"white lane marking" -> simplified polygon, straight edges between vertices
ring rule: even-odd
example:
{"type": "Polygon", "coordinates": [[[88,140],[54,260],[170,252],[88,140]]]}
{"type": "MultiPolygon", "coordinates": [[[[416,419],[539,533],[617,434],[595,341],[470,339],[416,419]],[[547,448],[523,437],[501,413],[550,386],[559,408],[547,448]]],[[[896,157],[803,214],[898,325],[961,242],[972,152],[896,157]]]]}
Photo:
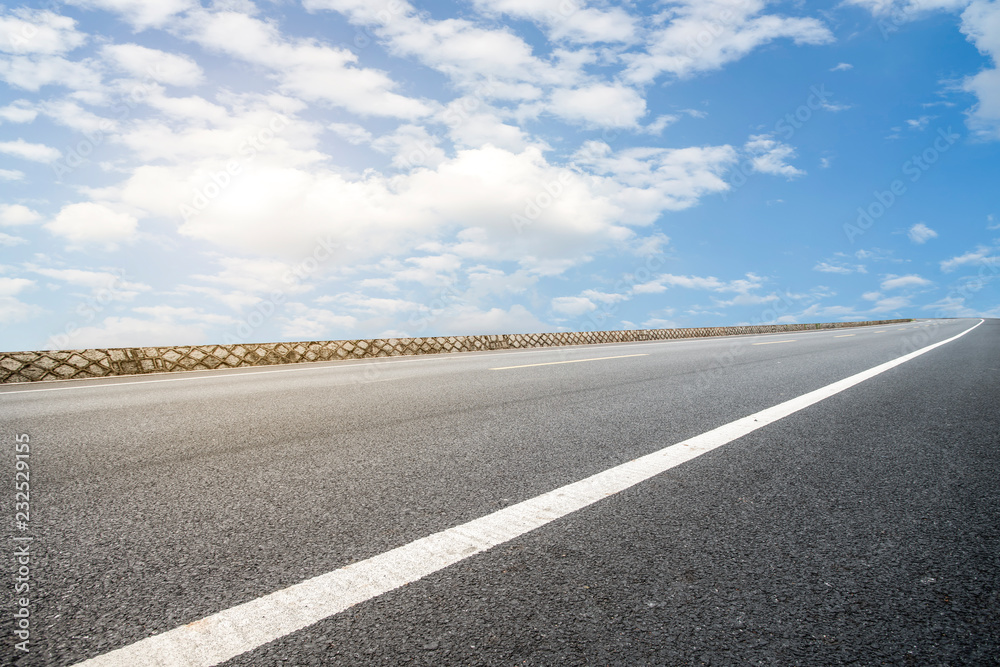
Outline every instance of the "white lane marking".
{"type": "Polygon", "coordinates": [[[646,353],[640,354],[636,354],[609,356],[594,358],[580,359],[530,364],[502,367],[491,368],[488,370],[505,370],[532,367],[553,365],[588,362],[612,359],[617,359],[644,356],[650,356],[646,353]]]}
{"type": "Polygon", "coordinates": [[[960,334],[663,449],[461,525],[428,536],[392,550],[311,579],[80,663],[78,667],[133,667],[137,665],[165,667],[206,667],[218,664],[318,622],[348,608],[415,581],[479,553],[527,533],[799,411],[964,336],[982,324],[984,320],[960,334]]]}
{"type": "Polygon", "coordinates": [[[753,343],[752,345],[758,346],[759,345],[768,345],[785,343],[798,342],[795,340],[783,340],[779,341],[773,341],[753,343]]]}
{"type": "Polygon", "coordinates": [[[845,335],[840,335],[834,336],[835,338],[850,337],[857,335],[855,334],[843,334],[845,335]]]}

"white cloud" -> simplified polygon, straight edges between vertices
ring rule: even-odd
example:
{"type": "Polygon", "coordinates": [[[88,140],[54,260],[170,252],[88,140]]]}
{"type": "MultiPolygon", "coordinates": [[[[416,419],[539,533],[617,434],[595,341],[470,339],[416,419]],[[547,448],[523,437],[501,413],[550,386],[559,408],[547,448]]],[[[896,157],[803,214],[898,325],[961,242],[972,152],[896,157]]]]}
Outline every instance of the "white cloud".
{"type": "Polygon", "coordinates": [[[977,74],[965,79],[964,86],[965,90],[977,96],[978,102],[970,112],[968,123],[972,129],[985,138],[1000,139],[1000,3],[981,0],[974,0],[962,14],[961,30],[978,49],[992,60],[992,68],[983,70],[977,74]]]}
{"type": "Polygon", "coordinates": [[[431,323],[432,327],[421,335],[483,335],[538,332],[552,331],[555,327],[540,320],[522,305],[516,304],[506,309],[498,307],[484,309],[466,304],[460,304],[434,314],[431,323]]]}
{"type": "Polygon", "coordinates": [[[141,292],[151,291],[151,287],[145,284],[126,280],[123,272],[96,271],[77,269],[58,269],[30,266],[29,271],[53,279],[62,281],[75,286],[84,287],[94,292],[100,292],[107,300],[122,301],[131,300],[141,292]]]}
{"type": "Polygon", "coordinates": [[[938,236],[938,233],[923,223],[917,223],[909,229],[908,236],[913,243],[922,244],[929,240],[938,236]]]}
{"type": "Polygon", "coordinates": [[[915,119],[908,119],[905,121],[909,129],[916,131],[922,131],[928,127],[931,121],[937,117],[935,116],[923,115],[915,119]]]}
{"type": "Polygon", "coordinates": [[[498,114],[481,100],[472,96],[465,96],[452,100],[438,117],[449,126],[449,136],[459,147],[474,148],[489,144],[513,152],[521,152],[532,143],[527,134],[518,126],[505,123],[498,114]]]}
{"type": "Polygon", "coordinates": [[[820,262],[812,269],[820,272],[840,274],[846,275],[856,273],[867,273],[866,267],[862,265],[854,265],[834,264],[827,262],[820,262]]]}
{"type": "MultiPolygon", "coordinates": [[[[189,311],[167,307],[163,309],[151,308],[145,309],[151,317],[113,316],[105,318],[99,325],[82,327],[74,330],[68,341],[68,345],[75,349],[148,346],[171,346],[205,344],[212,342],[207,326],[214,323],[203,321],[186,321],[185,315],[189,311]]],[[[50,337],[44,349],[58,349],[68,346],[64,335],[50,337]]]]}
{"type": "Polygon", "coordinates": [[[871,301],[876,301],[880,300],[883,296],[880,292],[874,291],[862,294],[863,299],[871,301]]]}
{"type": "Polygon", "coordinates": [[[883,313],[897,311],[903,308],[910,306],[910,299],[907,297],[891,297],[887,298],[881,299],[874,304],[870,311],[873,313],[883,313]]]}
{"type": "Polygon", "coordinates": [[[7,325],[21,323],[42,315],[46,311],[37,305],[25,303],[14,297],[0,296],[0,327],[7,325]]]}
{"type": "Polygon", "coordinates": [[[348,333],[357,326],[357,318],[325,309],[312,308],[300,303],[288,303],[285,310],[292,315],[285,320],[280,334],[286,339],[295,340],[334,340],[348,337],[348,333]]]}
{"type": "Polygon", "coordinates": [[[176,86],[196,86],[203,82],[204,74],[196,62],[188,56],[174,54],[130,43],[128,44],[106,45],[101,50],[102,55],[120,69],[138,78],[176,86]]]}
{"type": "Polygon", "coordinates": [[[636,127],[640,118],[647,114],[646,103],[642,96],[634,89],[620,84],[593,83],[573,89],[560,88],[553,92],[548,109],[554,114],[568,121],[588,124],[601,127],[636,127]]]}
{"type": "Polygon", "coordinates": [[[691,289],[705,290],[723,293],[728,292],[734,292],[745,296],[764,285],[764,278],[749,272],[744,278],[728,281],[724,281],[712,276],[705,277],[668,274],[661,274],[651,281],[637,285],[632,289],[633,293],[657,293],[665,291],[670,286],[681,287],[691,289]]]}
{"type": "Polygon", "coordinates": [[[597,306],[589,299],[585,297],[557,297],[551,300],[551,306],[552,310],[558,313],[572,317],[577,317],[592,311],[596,310],[597,306]]]}
{"type": "Polygon", "coordinates": [[[84,44],[86,40],[86,35],[76,30],[76,22],[71,18],[59,15],[49,11],[35,10],[22,7],[14,10],[10,15],[0,15],[0,51],[19,55],[30,54],[56,55],[68,52],[84,44]]]}
{"type": "Polygon", "coordinates": [[[337,135],[352,145],[360,145],[370,143],[374,136],[362,126],[354,123],[330,123],[327,127],[337,135]]]}
{"type": "Polygon", "coordinates": [[[103,204],[92,202],[84,202],[64,206],[52,221],[43,225],[51,232],[75,244],[99,243],[112,247],[117,243],[127,240],[134,236],[137,226],[137,221],[135,217],[126,213],[119,213],[103,204]]]}
{"type": "Polygon", "coordinates": [[[23,180],[25,175],[24,172],[17,170],[0,169],[0,180],[10,181],[14,181],[23,180]]]}
{"type": "Polygon", "coordinates": [[[93,10],[104,10],[122,15],[127,21],[140,30],[152,27],[162,27],[177,15],[196,5],[195,0],[158,0],[154,2],[149,0],[65,0],[70,4],[83,8],[93,10]]]}
{"type": "Polygon", "coordinates": [[[61,155],[60,151],[51,147],[41,144],[27,142],[22,139],[18,139],[14,141],[0,142],[0,153],[3,153],[31,161],[46,163],[51,163],[58,159],[61,155]]]}
{"type": "Polygon", "coordinates": [[[422,304],[404,299],[395,299],[372,297],[358,293],[342,293],[335,295],[328,295],[315,299],[318,304],[335,304],[355,313],[361,313],[370,315],[418,311],[426,308],[422,304]]]}
{"type": "Polygon", "coordinates": [[[34,281],[22,278],[14,278],[0,277],[0,296],[8,297],[16,295],[25,289],[34,285],[34,281]]]}
{"type": "Polygon", "coordinates": [[[26,100],[18,100],[18,101],[0,109],[0,119],[8,122],[17,123],[28,123],[34,121],[37,116],[37,110],[31,107],[31,103],[26,100]]]}
{"type": "Polygon", "coordinates": [[[580,295],[592,301],[607,304],[612,304],[629,300],[631,298],[629,294],[611,293],[606,293],[593,290],[586,290],[580,295]]]}
{"type": "MultiPolygon", "coordinates": [[[[515,152],[488,145],[458,152],[433,167],[392,176],[371,170],[357,177],[321,166],[274,140],[196,215],[181,219],[177,202],[189,201],[226,163],[188,154],[188,149],[211,152],[213,137],[201,131],[188,138],[165,133],[154,145],[178,153],[162,155],[144,147],[147,161],[169,159],[173,166],[142,166],[123,184],[99,191],[100,199],[178,222],[181,234],[242,253],[295,256],[310,252],[319,239],[335,234],[342,246],[333,253],[341,261],[357,262],[375,256],[412,257],[416,246],[430,238],[444,239],[476,229],[476,237],[462,237],[455,246],[465,255],[483,248],[492,261],[512,261],[539,269],[545,265],[557,273],[588,258],[589,253],[613,245],[640,241],[630,226],[650,225],[665,210],[679,210],[696,204],[700,197],[727,188],[720,175],[736,157],[731,147],[700,147],[685,149],[629,149],[617,155],[608,147],[581,159],[591,164],[591,171],[551,165],[537,147],[515,152]],[[288,220],[295,224],[275,225],[273,220],[288,220]]],[[[151,142],[155,133],[135,131],[137,141],[151,142]]],[[[229,142],[241,140],[237,132],[229,142]]]]}
{"type": "Polygon", "coordinates": [[[554,50],[550,61],[534,56],[532,46],[508,29],[484,29],[465,19],[452,19],[436,21],[426,18],[409,3],[398,0],[307,0],[305,6],[312,10],[329,9],[344,13],[353,24],[369,27],[393,55],[400,57],[414,57],[447,76],[459,87],[475,91],[479,98],[536,99],[541,95],[538,85],[570,87],[583,80],[582,68],[591,58],[591,54],[581,51],[554,50]]]}
{"type": "Polygon", "coordinates": [[[227,54],[271,70],[283,91],[311,101],[324,101],[360,114],[414,119],[429,115],[433,109],[427,103],[393,92],[397,86],[384,71],[357,67],[358,56],[347,49],[327,46],[312,40],[289,40],[272,24],[236,11],[191,11],[184,25],[183,34],[210,50],[227,54]]]}
{"type": "Polygon", "coordinates": [[[764,134],[760,135],[752,135],[744,146],[754,170],[758,172],[784,176],[789,179],[804,175],[806,172],[786,163],[787,159],[795,157],[796,152],[793,147],[773,139],[770,135],[764,134]]]}
{"type": "Polygon", "coordinates": [[[968,265],[976,266],[1000,262],[1000,256],[990,256],[994,249],[980,245],[977,249],[941,262],[941,270],[945,272],[950,272],[960,267],[968,265]]]}
{"type": "Polygon", "coordinates": [[[5,59],[0,58],[0,78],[11,86],[30,91],[37,91],[45,85],[59,85],[74,91],[99,91],[101,87],[101,76],[89,59],[78,61],[71,61],[59,56],[17,56],[5,59]]]}
{"type": "Polygon", "coordinates": [[[849,63],[841,62],[836,65],[828,70],[832,72],[843,71],[847,71],[853,69],[853,65],[849,63]]]}
{"type": "Polygon", "coordinates": [[[565,0],[473,0],[478,10],[488,14],[502,13],[519,18],[526,18],[546,27],[551,39],[586,43],[613,42],[627,42],[633,39],[636,31],[636,20],[622,8],[613,6],[605,9],[583,6],[584,3],[570,2],[565,0]]]}
{"type": "Polygon", "coordinates": [[[439,147],[437,138],[430,135],[423,127],[407,124],[399,127],[392,133],[378,137],[371,142],[372,147],[376,150],[392,156],[392,166],[406,170],[411,170],[418,167],[428,167],[435,168],[445,161],[446,157],[444,151],[439,147]]]}
{"type": "Polygon", "coordinates": [[[1000,229],[1000,223],[995,223],[995,219],[994,215],[990,214],[987,217],[987,230],[995,230],[1000,229]]]}
{"type": "Polygon", "coordinates": [[[945,10],[947,11],[960,9],[968,4],[969,0],[846,0],[846,4],[862,7],[866,9],[876,16],[889,19],[891,27],[896,27],[900,24],[913,20],[929,12],[945,10]]]}
{"type": "Polygon", "coordinates": [[[708,146],[677,149],[653,148],[628,148],[616,153],[604,142],[592,141],[587,143],[574,156],[575,162],[611,179],[608,183],[616,182],[624,186],[615,195],[615,200],[623,210],[633,210],[636,222],[650,223],[665,210],[680,210],[693,206],[702,196],[726,191],[730,188],[721,177],[736,161],[738,153],[730,146],[708,146]]]}
{"type": "Polygon", "coordinates": [[[834,41],[833,35],[821,22],[813,18],[785,17],[773,14],[762,14],[766,4],[763,0],[744,0],[740,2],[730,2],[726,0],[687,0],[672,4],[667,15],[670,19],[665,27],[655,30],[651,35],[645,52],[623,56],[629,63],[627,77],[634,82],[648,83],[664,72],[683,78],[701,72],[718,69],[731,62],[742,58],[757,48],[777,39],[790,38],[797,44],[824,44],[834,41]]]}
{"type": "Polygon", "coordinates": [[[882,290],[890,290],[895,289],[926,286],[932,284],[931,281],[914,274],[901,276],[891,275],[886,276],[880,286],[882,290]]]}
{"type": "Polygon", "coordinates": [[[40,220],[41,216],[39,213],[23,205],[17,204],[0,204],[0,225],[9,226],[31,224],[40,220]]]}

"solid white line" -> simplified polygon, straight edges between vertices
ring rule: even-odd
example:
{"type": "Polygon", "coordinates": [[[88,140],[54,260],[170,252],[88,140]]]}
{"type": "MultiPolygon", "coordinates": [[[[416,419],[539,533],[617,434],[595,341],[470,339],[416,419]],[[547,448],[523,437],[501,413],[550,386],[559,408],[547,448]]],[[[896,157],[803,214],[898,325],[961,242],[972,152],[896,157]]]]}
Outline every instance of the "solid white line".
{"type": "Polygon", "coordinates": [[[205,667],[215,665],[318,622],[348,608],[415,581],[476,554],[513,539],[639,483],[843,391],[961,337],[983,324],[983,320],[960,334],[676,444],[464,524],[434,534],[373,557],[289,587],[78,664],[87,667],[132,667],[136,665],[169,667],[205,667]]]}
{"type": "Polygon", "coordinates": [[[502,367],[491,368],[488,370],[505,370],[541,366],[588,362],[610,359],[617,359],[644,356],[649,356],[646,352],[640,354],[636,354],[612,356],[593,358],[569,360],[553,362],[548,362],[502,367]]]}

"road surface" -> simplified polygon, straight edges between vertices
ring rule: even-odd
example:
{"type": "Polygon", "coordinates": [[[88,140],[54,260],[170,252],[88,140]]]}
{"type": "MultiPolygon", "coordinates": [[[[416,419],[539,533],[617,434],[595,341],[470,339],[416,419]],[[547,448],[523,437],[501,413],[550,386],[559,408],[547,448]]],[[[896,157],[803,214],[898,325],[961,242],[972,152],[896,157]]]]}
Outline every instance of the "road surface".
{"type": "Polygon", "coordinates": [[[998,664],[1000,637],[1000,320],[935,320],[848,330],[399,358],[1,387],[4,493],[7,611],[1,620],[3,662],[18,665],[135,664],[330,665],[998,664]],[[18,635],[17,548],[29,550],[28,645],[18,635]],[[18,528],[13,484],[18,459],[30,464],[30,520],[18,528]],[[346,590],[359,598],[334,614],[322,610],[346,590]],[[16,438],[30,439],[30,456],[16,458],[16,438]]]}

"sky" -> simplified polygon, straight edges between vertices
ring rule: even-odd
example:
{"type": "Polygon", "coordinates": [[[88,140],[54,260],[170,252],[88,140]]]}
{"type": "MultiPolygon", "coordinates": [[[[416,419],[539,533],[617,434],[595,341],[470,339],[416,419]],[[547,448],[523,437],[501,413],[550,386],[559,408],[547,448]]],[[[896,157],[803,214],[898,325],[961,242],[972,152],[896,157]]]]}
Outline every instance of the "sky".
{"type": "Polygon", "coordinates": [[[24,350],[712,326],[931,317],[1000,316],[1000,2],[975,0],[845,0],[840,2],[500,0],[409,2],[402,0],[65,0],[0,6],[0,350],[24,350]]]}

